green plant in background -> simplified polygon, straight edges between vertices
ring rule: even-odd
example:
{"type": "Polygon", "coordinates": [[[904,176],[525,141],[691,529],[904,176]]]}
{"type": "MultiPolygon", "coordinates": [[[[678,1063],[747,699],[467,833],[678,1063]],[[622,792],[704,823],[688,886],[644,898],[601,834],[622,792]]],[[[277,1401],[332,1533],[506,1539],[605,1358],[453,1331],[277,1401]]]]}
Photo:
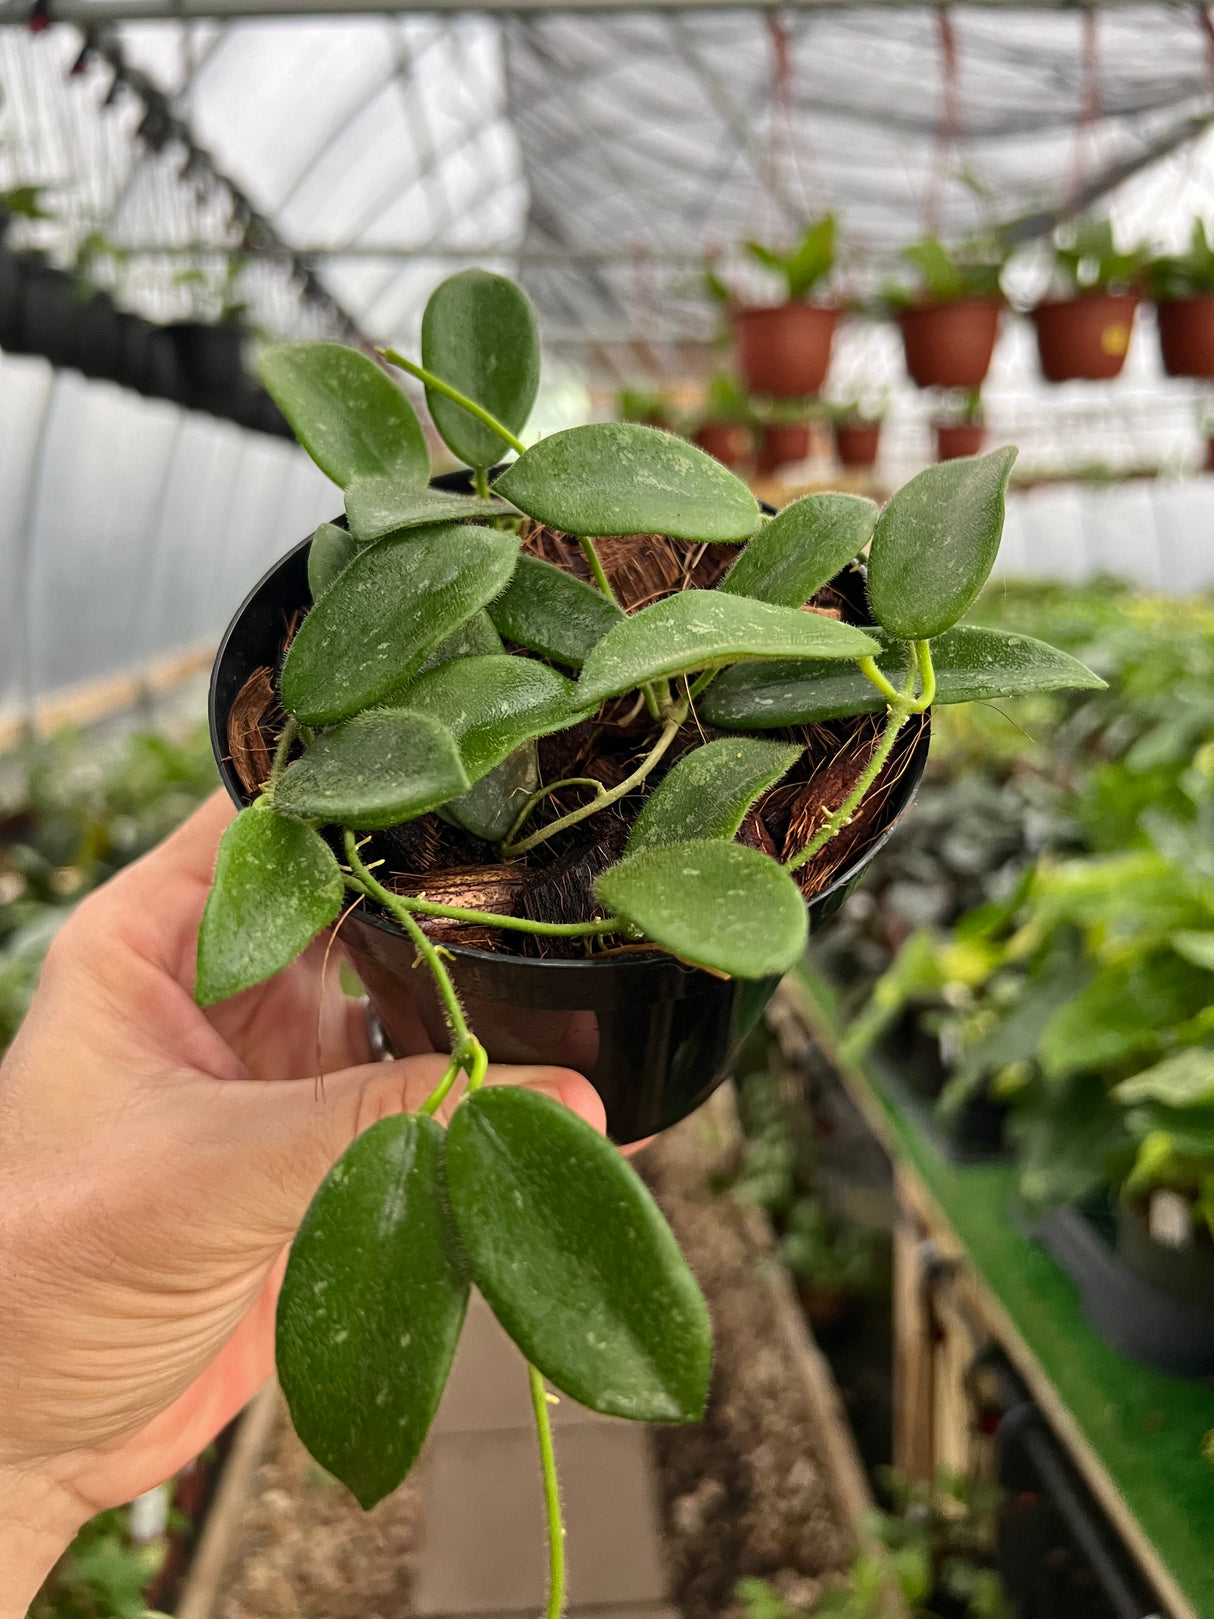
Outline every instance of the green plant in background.
{"type": "Polygon", "coordinates": [[[117,1508],[99,1514],[85,1524],[31,1606],[28,1619],[166,1619],[148,1608],[143,1594],[163,1564],[168,1544],[164,1535],[142,1542],[133,1541],[128,1526],[128,1508],[117,1508]]]}
{"type": "Polygon", "coordinates": [[[980,425],[984,422],[984,414],[981,387],[969,389],[943,390],[933,412],[934,425],[953,426],[980,425]]]}
{"type": "Polygon", "coordinates": [[[1108,218],[1087,220],[1066,227],[1055,236],[1054,263],[1071,295],[1132,291],[1142,280],[1149,258],[1148,250],[1142,245],[1123,251],[1117,247],[1112,222],[1108,218]]]}
{"type": "Polygon", "coordinates": [[[752,259],[783,280],[789,302],[805,301],[828,279],[835,265],[837,241],[837,222],[834,214],[827,214],[807,225],[799,241],[788,251],[779,251],[754,240],[746,241],[745,248],[752,259]]]}
{"type": "Polygon", "coordinates": [[[733,371],[717,371],[710,377],[705,389],[702,417],[705,421],[751,424],[756,419],[753,403],[741,379],[733,371]]]}
{"type": "Polygon", "coordinates": [[[1154,299],[1164,301],[1197,297],[1214,293],[1214,247],[1210,245],[1206,223],[1198,217],[1192,222],[1189,248],[1185,253],[1174,255],[1162,255],[1148,260],[1145,266],[1147,282],[1154,299]]]}
{"type": "Polygon", "coordinates": [[[882,288],[881,302],[884,307],[898,309],[921,303],[949,303],[968,298],[1001,298],[1001,276],[1007,257],[1006,250],[992,238],[985,237],[961,244],[955,249],[948,248],[936,237],[930,235],[904,249],[901,256],[916,274],[918,284],[910,289],[894,282],[882,288]]]}
{"type": "Polygon", "coordinates": [[[871,392],[853,395],[843,399],[823,402],[828,420],[835,426],[851,426],[864,425],[883,421],[889,412],[889,389],[881,389],[871,392]]]}
{"type": "Polygon", "coordinates": [[[669,427],[672,412],[669,401],[658,391],[632,387],[621,389],[616,400],[616,416],[623,422],[636,423],[662,428],[669,427]]]}
{"type": "Polygon", "coordinates": [[[806,942],[806,907],[794,875],[855,815],[909,718],[935,703],[1101,682],[1077,661],[1029,637],[958,624],[996,559],[1012,451],[927,470],[877,509],[845,495],[808,496],[765,524],[747,486],[692,445],[640,425],[607,422],[557,433],[526,450],[521,438],[538,384],[539,341],[526,297],[503,278],[470,270],[437,288],[423,318],[421,364],[388,350],[387,359],[422,381],[438,432],[474,473],[475,495],[432,491],[424,436],[405,397],[369,357],[331,343],[284,345],[264,353],[262,377],[308,452],[344,488],[348,528],[321,527],[308,560],[314,605],[293,637],[278,682],[287,718],[263,792],[225,832],[199,938],[196,998],[211,1005],[281,970],[352,896],[389,914],[435,979],[450,1030],[451,1064],[419,1113],[381,1121],[356,1142],[321,1187],[293,1247],[279,1306],[278,1371],[299,1434],[316,1458],[369,1505],[396,1485],[416,1458],[448,1374],[472,1281],[528,1359],[546,1483],[551,1559],[550,1614],[562,1606],[563,1546],[542,1376],[596,1411],[650,1421],[694,1421],[706,1397],[710,1343],[705,1307],[658,1209],[615,1149],[557,1104],[526,1090],[481,1089],[488,1059],[422,920],[439,916],[522,933],[648,944],[720,975],[767,980],[796,962],[806,942]],[[366,855],[366,836],[436,810],[510,859],[526,856],[642,788],[647,793],[620,860],[598,877],[583,920],[555,923],[454,907],[391,891],[366,855]],[[849,792],[783,863],[734,839],[749,808],[800,758],[806,724],[865,713],[884,715],[877,743],[849,792]],[[595,539],[646,534],[737,545],[739,557],[716,590],[686,589],[627,615],[615,601],[595,539]],[[575,727],[617,699],[644,726],[635,767],[623,781],[539,782],[535,739],[575,727]],[[867,544],[874,625],[866,630],[800,608],[867,544]],[[576,538],[596,586],[519,552],[523,517],[576,538]],[[586,800],[553,820],[536,817],[558,784],[586,800]],[[468,1087],[445,1132],[432,1117],[462,1072],[468,1087]],[[505,445],[518,456],[490,488],[488,474],[505,445]]]}
{"type": "Polygon", "coordinates": [[[0,1052],[11,1039],[33,993],[48,943],[76,902],[115,871],[159,842],[218,784],[206,727],[198,727],[179,741],[149,732],[138,732],[116,741],[88,740],[70,732],[28,746],[5,760],[7,781],[0,790],[0,1052]]]}
{"type": "Polygon", "coordinates": [[[891,1511],[870,1513],[865,1525],[867,1536],[885,1545],[887,1557],[866,1550],[856,1557],[845,1585],[828,1592],[809,1610],[798,1608],[765,1580],[749,1578],[739,1581],[735,1589],[749,1619],[882,1619],[889,1611],[887,1594],[892,1581],[911,1619],[935,1619],[934,1603],[946,1601],[950,1612],[961,1612],[968,1619],[1012,1619],[1012,1612],[992,1563],[995,1547],[995,1514],[1002,1493],[997,1487],[971,1483],[943,1470],[932,1484],[910,1482],[891,1469],[883,1469],[883,1483],[892,1503],[891,1511]]]}

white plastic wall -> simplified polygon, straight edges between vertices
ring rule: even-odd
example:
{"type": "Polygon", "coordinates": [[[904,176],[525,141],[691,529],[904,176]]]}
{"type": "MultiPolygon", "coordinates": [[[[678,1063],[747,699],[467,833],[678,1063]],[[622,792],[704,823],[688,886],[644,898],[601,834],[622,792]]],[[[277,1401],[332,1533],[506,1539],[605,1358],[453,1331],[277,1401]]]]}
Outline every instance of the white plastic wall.
{"type": "Polygon", "coordinates": [[[24,716],[33,703],[53,692],[121,673],[143,671],[159,659],[214,644],[243,595],[275,558],[341,508],[340,494],[300,451],[287,442],[50,367],[42,360],[0,355],[0,640],[0,719],[24,716]]]}

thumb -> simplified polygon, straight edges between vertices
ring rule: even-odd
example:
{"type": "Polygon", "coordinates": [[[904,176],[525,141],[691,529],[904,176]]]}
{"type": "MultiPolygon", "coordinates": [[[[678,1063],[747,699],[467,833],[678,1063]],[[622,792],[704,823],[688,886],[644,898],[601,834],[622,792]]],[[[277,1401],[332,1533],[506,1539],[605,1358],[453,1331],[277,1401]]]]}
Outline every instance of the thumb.
{"type": "MultiPolygon", "coordinates": [[[[222,1179],[243,1206],[243,1215],[271,1247],[290,1241],[320,1183],[351,1143],[379,1120],[419,1108],[441,1079],[450,1059],[438,1053],[348,1068],[317,1080],[217,1082],[229,1115],[222,1133],[227,1145],[222,1179]],[[231,1161],[231,1142],[239,1142],[238,1164],[231,1161]]],[[[489,1065],[486,1085],[523,1085],[559,1100],[599,1131],[605,1130],[605,1112],[598,1094],[582,1075],[560,1067],[489,1065]]],[[[444,1125],[464,1091],[462,1076],[437,1113],[444,1125]]]]}

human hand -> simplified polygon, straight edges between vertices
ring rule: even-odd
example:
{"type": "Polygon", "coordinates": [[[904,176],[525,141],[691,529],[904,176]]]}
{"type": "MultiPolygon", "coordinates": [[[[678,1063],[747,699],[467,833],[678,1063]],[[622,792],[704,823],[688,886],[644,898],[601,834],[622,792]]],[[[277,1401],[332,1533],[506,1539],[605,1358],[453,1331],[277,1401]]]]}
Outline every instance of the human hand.
{"type": "MultiPolygon", "coordinates": [[[[336,958],[325,973],[323,939],[274,980],[204,1012],[192,1000],[195,942],[220,834],[233,811],[218,793],[166,842],[83,901],[52,944],[31,1010],[0,1069],[0,1251],[4,1264],[4,1331],[0,1339],[0,1619],[18,1619],[51,1564],[86,1517],[161,1483],[201,1449],[271,1375],[274,1307],[289,1243],[321,1179],[356,1135],[384,1116],[418,1107],[440,1077],[447,1059],[424,1052],[389,1063],[370,1063],[362,1009],[340,992],[336,958]]],[[[602,1129],[602,1105],[584,1078],[560,1068],[490,1067],[488,1083],[526,1084],[549,1092],[602,1129]]]]}

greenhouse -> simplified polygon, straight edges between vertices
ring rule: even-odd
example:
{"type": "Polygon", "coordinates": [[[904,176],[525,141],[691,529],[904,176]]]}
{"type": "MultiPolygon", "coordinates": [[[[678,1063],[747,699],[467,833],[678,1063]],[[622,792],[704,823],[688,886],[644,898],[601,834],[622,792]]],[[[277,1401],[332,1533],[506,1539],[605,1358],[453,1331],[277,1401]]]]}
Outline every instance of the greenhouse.
{"type": "Polygon", "coordinates": [[[0,951],[0,1619],[1214,1619],[1214,9],[1193,3],[587,0],[0,0],[0,951]]]}

